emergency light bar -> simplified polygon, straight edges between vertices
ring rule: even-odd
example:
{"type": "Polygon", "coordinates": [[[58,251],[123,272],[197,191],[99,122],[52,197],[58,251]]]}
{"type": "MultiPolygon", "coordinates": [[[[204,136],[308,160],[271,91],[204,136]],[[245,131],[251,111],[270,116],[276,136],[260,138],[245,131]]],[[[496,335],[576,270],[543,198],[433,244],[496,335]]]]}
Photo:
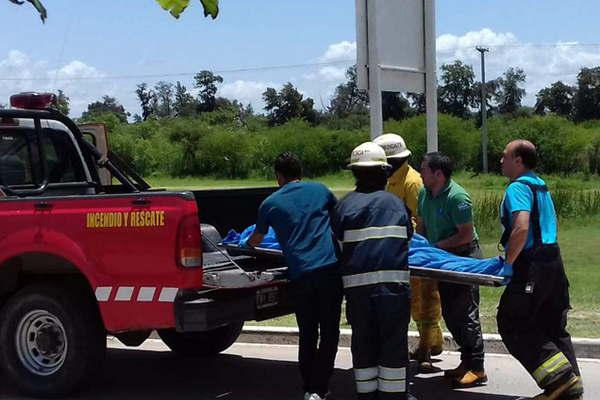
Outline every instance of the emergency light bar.
{"type": "Polygon", "coordinates": [[[16,94],[10,97],[10,103],[12,107],[22,109],[32,109],[41,110],[49,108],[57,102],[57,98],[54,94],[50,93],[24,92],[24,93],[16,94]]]}

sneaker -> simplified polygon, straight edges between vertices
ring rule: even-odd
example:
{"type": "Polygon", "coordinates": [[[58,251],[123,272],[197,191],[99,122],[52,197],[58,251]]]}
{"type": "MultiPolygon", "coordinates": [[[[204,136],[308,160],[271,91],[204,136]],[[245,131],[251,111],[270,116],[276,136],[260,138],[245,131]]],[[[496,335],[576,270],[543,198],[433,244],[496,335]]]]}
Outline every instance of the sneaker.
{"type": "Polygon", "coordinates": [[[444,377],[450,379],[454,379],[459,378],[465,375],[467,371],[465,364],[461,361],[461,362],[457,368],[450,370],[448,370],[444,371],[444,377]]]}
{"type": "Polygon", "coordinates": [[[458,377],[453,380],[452,384],[453,388],[469,388],[485,384],[488,380],[487,376],[484,371],[474,371],[468,370],[462,377],[458,377]]]}
{"type": "Polygon", "coordinates": [[[308,400],[324,400],[324,398],[322,398],[319,394],[315,393],[311,394],[310,395],[310,396],[308,400]]]}

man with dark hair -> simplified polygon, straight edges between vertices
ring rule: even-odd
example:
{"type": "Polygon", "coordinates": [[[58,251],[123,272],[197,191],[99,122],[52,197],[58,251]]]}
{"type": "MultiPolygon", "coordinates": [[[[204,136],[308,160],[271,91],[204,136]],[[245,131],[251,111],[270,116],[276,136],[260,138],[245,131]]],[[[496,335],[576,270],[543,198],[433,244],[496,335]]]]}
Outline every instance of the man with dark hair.
{"type": "MultiPolygon", "coordinates": [[[[433,245],[456,255],[465,257],[482,258],[482,253],[478,243],[478,237],[473,222],[472,202],[468,193],[451,178],[453,170],[452,160],[447,156],[437,152],[425,155],[421,165],[421,171],[424,187],[419,194],[418,206],[417,231],[428,239],[433,245]]],[[[479,288],[475,286],[441,282],[438,286],[441,299],[442,314],[448,328],[460,347],[461,363],[456,369],[446,371],[445,376],[451,380],[453,386],[458,388],[475,386],[488,382],[484,369],[484,345],[479,315],[479,288]]]]}
{"type": "Polygon", "coordinates": [[[566,331],[568,311],[570,307],[569,284],[564,268],[557,240],[557,220],[553,202],[544,181],[533,172],[537,159],[535,146],[530,141],[519,140],[509,143],[505,148],[501,162],[503,174],[510,179],[501,208],[501,221],[504,228],[501,243],[506,252],[506,262],[513,265],[513,278],[505,290],[500,301],[497,318],[499,331],[508,350],[525,368],[544,392],[533,399],[543,400],[572,400],[581,399],[583,394],[583,384],[569,333],[566,331]]]}
{"type": "Polygon", "coordinates": [[[268,228],[272,227],[282,248],[288,270],[291,294],[293,299],[300,338],[299,345],[299,366],[304,385],[305,400],[321,400],[327,396],[329,381],[332,374],[338,346],[341,303],[343,295],[341,280],[337,266],[336,248],[331,227],[331,217],[337,202],[335,196],[322,184],[301,182],[302,170],[299,158],[292,153],[286,152],[277,157],[274,166],[277,179],[280,189],[267,198],[260,207],[255,231],[247,242],[251,246],[258,246],[268,232],[268,228]]]}
{"type": "Polygon", "coordinates": [[[408,327],[410,320],[410,275],[408,269],[408,246],[413,233],[413,228],[409,213],[404,204],[397,196],[385,191],[389,167],[384,150],[373,142],[365,142],[353,150],[349,166],[356,180],[356,189],[341,200],[336,209],[334,220],[334,232],[342,247],[340,266],[347,303],[346,311],[348,321],[352,327],[352,339],[351,348],[358,400],[401,400],[414,399],[408,392],[408,327]]]}

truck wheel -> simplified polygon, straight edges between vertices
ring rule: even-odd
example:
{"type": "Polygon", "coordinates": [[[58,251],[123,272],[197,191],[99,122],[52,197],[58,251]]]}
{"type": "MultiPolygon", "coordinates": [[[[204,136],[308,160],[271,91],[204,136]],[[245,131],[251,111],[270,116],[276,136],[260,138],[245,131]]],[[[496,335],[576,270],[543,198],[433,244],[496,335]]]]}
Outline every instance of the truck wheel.
{"type": "Polygon", "coordinates": [[[243,322],[237,322],[205,332],[178,332],[173,329],[163,330],[159,330],[158,333],[162,340],[172,351],[181,356],[187,356],[198,357],[215,355],[229,348],[238,338],[242,330],[243,322]]]}
{"type": "Polygon", "coordinates": [[[2,309],[0,315],[0,353],[2,368],[8,377],[26,394],[41,397],[51,397],[67,395],[83,387],[101,368],[106,348],[106,335],[98,312],[92,300],[75,287],[61,287],[37,284],[26,287],[13,296],[2,309]]]}

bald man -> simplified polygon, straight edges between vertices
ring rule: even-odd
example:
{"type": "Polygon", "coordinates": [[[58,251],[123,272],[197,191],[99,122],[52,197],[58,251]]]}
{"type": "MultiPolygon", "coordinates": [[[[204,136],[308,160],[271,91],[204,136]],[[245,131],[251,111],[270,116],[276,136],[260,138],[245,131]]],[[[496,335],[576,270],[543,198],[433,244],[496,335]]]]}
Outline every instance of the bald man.
{"type": "Polygon", "coordinates": [[[499,331],[508,350],[525,368],[533,377],[544,392],[533,399],[542,400],[574,400],[583,398],[583,386],[570,336],[566,329],[569,306],[569,285],[561,257],[557,239],[557,220],[553,201],[544,181],[533,172],[537,162],[536,148],[530,141],[518,140],[510,143],[505,148],[501,162],[503,174],[510,179],[501,207],[501,221],[505,231],[500,241],[506,252],[506,262],[513,265],[513,278],[505,290],[500,301],[497,318],[499,331]]]}

